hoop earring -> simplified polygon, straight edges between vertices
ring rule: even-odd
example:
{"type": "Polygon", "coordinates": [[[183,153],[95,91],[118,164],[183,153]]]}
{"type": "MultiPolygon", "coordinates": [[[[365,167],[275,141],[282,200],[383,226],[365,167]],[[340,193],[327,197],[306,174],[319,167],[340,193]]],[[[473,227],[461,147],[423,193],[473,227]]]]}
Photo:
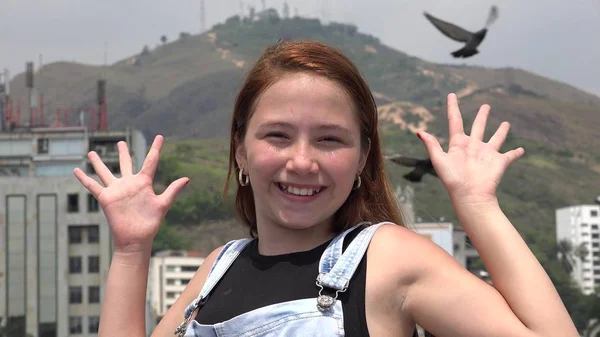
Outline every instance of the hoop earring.
{"type": "Polygon", "coordinates": [[[243,169],[240,169],[239,172],[238,177],[238,181],[241,186],[247,186],[249,183],[249,175],[244,175],[243,173],[243,169]]]}
{"type": "Polygon", "coordinates": [[[361,184],[361,178],[359,174],[357,174],[357,180],[356,178],[355,183],[353,187],[353,190],[358,190],[360,188],[361,184]]]}

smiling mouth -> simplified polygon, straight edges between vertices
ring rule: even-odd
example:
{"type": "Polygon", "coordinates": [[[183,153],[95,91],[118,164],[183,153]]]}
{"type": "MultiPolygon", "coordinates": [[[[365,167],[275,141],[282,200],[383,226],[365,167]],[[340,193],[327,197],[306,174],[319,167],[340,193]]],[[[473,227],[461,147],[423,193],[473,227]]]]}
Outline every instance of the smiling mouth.
{"type": "Polygon", "coordinates": [[[280,190],[287,194],[288,194],[296,196],[311,196],[319,194],[323,189],[324,191],[325,187],[311,188],[301,188],[290,186],[280,183],[276,183],[280,190]]]}

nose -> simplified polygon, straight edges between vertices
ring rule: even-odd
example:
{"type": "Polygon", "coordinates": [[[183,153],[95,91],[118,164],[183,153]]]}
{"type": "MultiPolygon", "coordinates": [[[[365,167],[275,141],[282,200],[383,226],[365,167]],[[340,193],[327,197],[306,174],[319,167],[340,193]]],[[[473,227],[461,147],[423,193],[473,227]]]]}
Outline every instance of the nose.
{"type": "Polygon", "coordinates": [[[296,173],[299,175],[306,175],[312,173],[317,173],[319,168],[317,163],[315,154],[312,148],[309,144],[298,144],[291,149],[290,156],[286,164],[286,169],[287,169],[296,173]]]}

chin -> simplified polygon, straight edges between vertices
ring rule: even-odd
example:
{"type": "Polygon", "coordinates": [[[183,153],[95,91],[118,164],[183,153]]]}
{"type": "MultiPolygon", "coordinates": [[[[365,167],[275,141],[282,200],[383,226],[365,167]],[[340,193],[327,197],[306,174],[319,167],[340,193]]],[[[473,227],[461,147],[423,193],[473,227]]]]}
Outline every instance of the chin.
{"type": "Polygon", "coordinates": [[[306,215],[308,214],[295,214],[292,216],[288,216],[280,215],[278,221],[278,222],[282,227],[293,230],[306,230],[316,228],[325,225],[325,223],[328,223],[327,219],[319,219],[312,217],[306,215]]]}

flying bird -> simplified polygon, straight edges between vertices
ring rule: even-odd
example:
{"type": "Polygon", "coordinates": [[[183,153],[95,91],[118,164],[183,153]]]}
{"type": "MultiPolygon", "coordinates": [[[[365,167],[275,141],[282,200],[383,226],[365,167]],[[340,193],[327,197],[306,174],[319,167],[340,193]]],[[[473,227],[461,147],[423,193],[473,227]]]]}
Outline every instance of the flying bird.
{"type": "Polygon", "coordinates": [[[399,154],[395,155],[388,156],[385,158],[399,165],[409,167],[415,167],[412,171],[408,173],[403,176],[406,180],[413,182],[420,182],[425,174],[430,174],[437,177],[437,174],[430,159],[420,159],[408,157],[399,154]]]}
{"type": "Polygon", "coordinates": [[[467,58],[479,53],[477,49],[484,39],[490,26],[495,22],[498,17],[498,9],[494,4],[490,10],[486,23],[483,29],[475,32],[470,32],[458,26],[439,19],[426,12],[424,12],[425,17],[441,32],[446,36],[456,41],[465,43],[464,47],[451,53],[452,56],[456,58],[467,58]]]}

